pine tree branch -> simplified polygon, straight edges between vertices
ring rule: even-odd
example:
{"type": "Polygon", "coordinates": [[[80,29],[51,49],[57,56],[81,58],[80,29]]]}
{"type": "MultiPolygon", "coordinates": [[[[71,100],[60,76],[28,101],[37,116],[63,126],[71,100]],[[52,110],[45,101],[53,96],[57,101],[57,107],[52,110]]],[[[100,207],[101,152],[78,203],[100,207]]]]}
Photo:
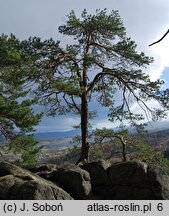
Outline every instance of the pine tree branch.
{"type": "Polygon", "coordinates": [[[149,47],[157,43],[158,43],[164,39],[169,32],[169,28],[166,33],[161,37],[163,38],[161,38],[157,41],[152,43],[152,44],[149,45],[149,47]]]}
{"type": "Polygon", "coordinates": [[[71,95],[71,99],[75,108],[76,108],[79,114],[81,114],[81,111],[80,106],[79,108],[75,101],[73,95],[71,95]]]}

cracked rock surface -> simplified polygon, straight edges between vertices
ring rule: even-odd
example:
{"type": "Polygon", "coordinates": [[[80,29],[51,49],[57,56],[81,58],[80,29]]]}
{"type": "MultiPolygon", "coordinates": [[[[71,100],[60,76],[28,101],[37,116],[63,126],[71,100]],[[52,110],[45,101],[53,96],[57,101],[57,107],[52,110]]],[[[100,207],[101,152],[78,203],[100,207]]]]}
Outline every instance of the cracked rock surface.
{"type": "Polygon", "coordinates": [[[27,170],[18,167],[10,163],[6,162],[1,162],[0,165],[0,199],[7,200],[60,200],[71,200],[72,198],[69,194],[55,184],[42,178],[37,175],[32,173],[27,170]]]}
{"type": "Polygon", "coordinates": [[[0,199],[7,200],[61,200],[69,200],[73,199],[80,200],[88,199],[103,200],[169,200],[169,174],[163,169],[154,165],[149,166],[145,163],[138,161],[131,161],[111,164],[103,160],[100,160],[83,165],[80,167],[74,165],[66,168],[58,168],[55,166],[47,166],[49,165],[42,166],[35,170],[36,174],[16,166],[7,162],[0,162],[0,199]]]}

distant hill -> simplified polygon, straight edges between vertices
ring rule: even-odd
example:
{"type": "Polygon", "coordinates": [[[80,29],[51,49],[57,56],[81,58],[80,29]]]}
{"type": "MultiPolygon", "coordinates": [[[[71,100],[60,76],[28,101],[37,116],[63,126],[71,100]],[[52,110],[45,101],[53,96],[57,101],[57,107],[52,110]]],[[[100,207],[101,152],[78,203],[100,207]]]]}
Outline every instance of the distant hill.
{"type": "MultiPolygon", "coordinates": [[[[72,131],[58,132],[51,132],[35,133],[34,135],[40,145],[47,147],[56,147],[72,146],[77,144],[75,143],[71,143],[71,138],[77,135],[81,135],[81,131],[79,130],[70,130],[72,131]]],[[[148,136],[146,136],[146,138],[145,142],[154,145],[161,144],[161,142],[164,143],[168,143],[169,137],[169,131],[168,122],[164,124],[159,124],[152,122],[154,123],[148,124],[149,125],[145,128],[148,132],[148,136]]],[[[135,130],[131,128],[128,128],[130,132],[131,133],[135,133],[135,130]]]]}
{"type": "Polygon", "coordinates": [[[34,135],[37,140],[49,140],[54,139],[67,138],[71,138],[77,135],[80,135],[80,130],[70,130],[72,131],[58,132],[51,132],[35,133],[34,135]]]}
{"type": "MultiPolygon", "coordinates": [[[[52,132],[46,132],[36,133],[34,134],[36,139],[41,140],[45,140],[59,138],[72,138],[74,136],[79,135],[81,134],[80,130],[70,130],[72,131],[52,132]]],[[[169,129],[169,121],[163,121],[159,122],[148,122],[146,127],[144,128],[148,131],[159,131],[169,129]]],[[[134,131],[134,129],[129,127],[129,131],[134,131]]],[[[112,128],[112,130],[117,130],[117,128],[112,128]]]]}
{"type": "Polygon", "coordinates": [[[169,121],[167,120],[163,121],[157,122],[148,122],[146,127],[145,128],[146,130],[151,131],[159,131],[169,129],[169,121]]]}
{"type": "MultiPolygon", "coordinates": [[[[160,131],[169,130],[169,122],[168,120],[166,121],[155,122],[151,121],[144,124],[146,124],[145,129],[148,133],[155,132],[159,131],[160,133],[160,131]]],[[[137,130],[133,127],[127,127],[127,129],[128,129],[130,133],[135,133],[136,131],[137,130]]]]}

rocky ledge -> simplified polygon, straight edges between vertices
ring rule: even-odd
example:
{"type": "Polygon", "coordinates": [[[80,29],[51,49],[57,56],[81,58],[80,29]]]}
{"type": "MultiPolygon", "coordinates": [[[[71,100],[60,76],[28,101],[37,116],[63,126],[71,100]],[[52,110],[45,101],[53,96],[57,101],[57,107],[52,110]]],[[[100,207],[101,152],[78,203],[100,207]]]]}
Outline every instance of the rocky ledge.
{"type": "Polygon", "coordinates": [[[80,167],[72,165],[66,168],[59,168],[55,166],[47,166],[49,165],[42,166],[31,172],[16,166],[7,162],[0,162],[0,199],[7,200],[69,200],[73,199],[80,200],[88,199],[117,200],[169,200],[169,176],[166,171],[156,166],[149,166],[146,164],[139,161],[130,161],[121,163],[113,164],[112,165],[105,161],[101,160],[100,161],[89,163],[80,167]]]}

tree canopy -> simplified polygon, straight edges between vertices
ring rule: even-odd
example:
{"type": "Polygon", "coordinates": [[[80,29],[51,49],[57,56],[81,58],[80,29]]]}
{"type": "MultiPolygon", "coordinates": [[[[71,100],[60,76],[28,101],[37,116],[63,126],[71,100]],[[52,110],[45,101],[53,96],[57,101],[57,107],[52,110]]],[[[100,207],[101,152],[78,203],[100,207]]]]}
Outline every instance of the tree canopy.
{"type": "Polygon", "coordinates": [[[32,105],[35,104],[36,100],[32,100],[26,97],[30,90],[30,89],[26,87],[27,83],[25,76],[26,65],[25,64],[26,60],[21,48],[22,48],[20,41],[16,39],[14,35],[9,36],[1,35],[0,40],[0,133],[7,138],[9,138],[15,130],[19,130],[23,132],[27,132],[32,130],[34,126],[38,124],[41,118],[41,114],[35,115],[33,110],[32,105]]]}
{"type": "Polygon", "coordinates": [[[81,120],[80,126],[82,134],[82,149],[81,156],[78,162],[83,162],[88,161],[89,148],[88,139],[89,119],[94,115],[89,108],[89,102],[95,97],[99,104],[109,108],[109,112],[108,116],[111,121],[122,121],[126,119],[133,123],[144,118],[143,114],[137,113],[133,113],[131,109],[131,103],[136,102],[145,112],[149,112],[153,118],[159,118],[164,116],[168,108],[168,90],[162,91],[163,80],[151,81],[149,76],[142,70],[154,61],[153,59],[147,56],[143,52],[138,53],[136,47],[136,43],[126,36],[126,30],[120,17],[118,11],[112,11],[108,14],[106,9],[102,10],[96,10],[95,15],[88,14],[86,10],[83,10],[79,19],[73,10],[67,17],[66,23],[59,27],[59,33],[72,38],[70,43],[63,46],[60,45],[60,41],[55,41],[51,39],[43,41],[37,37],[31,38],[22,42],[21,50],[24,50],[24,56],[29,59],[29,70],[26,69],[27,78],[31,81],[35,83],[36,88],[35,93],[39,97],[40,103],[47,106],[49,115],[64,114],[71,112],[80,116],[81,120]],[[153,99],[159,103],[161,107],[150,107],[147,102],[153,99]],[[121,96],[116,104],[115,97],[117,92],[121,92],[121,96]]]}
{"type": "Polygon", "coordinates": [[[28,82],[25,75],[28,69],[27,65],[31,64],[23,51],[21,42],[13,35],[7,36],[2,34],[0,37],[0,140],[6,140],[5,149],[12,151],[15,155],[20,154],[22,160],[21,164],[33,166],[37,161],[36,157],[38,152],[40,148],[36,146],[36,142],[32,136],[27,136],[26,132],[30,132],[34,130],[34,126],[38,124],[42,116],[42,113],[34,114],[33,105],[37,103],[37,99],[30,99],[29,96],[30,89],[28,86],[28,82]]]}

